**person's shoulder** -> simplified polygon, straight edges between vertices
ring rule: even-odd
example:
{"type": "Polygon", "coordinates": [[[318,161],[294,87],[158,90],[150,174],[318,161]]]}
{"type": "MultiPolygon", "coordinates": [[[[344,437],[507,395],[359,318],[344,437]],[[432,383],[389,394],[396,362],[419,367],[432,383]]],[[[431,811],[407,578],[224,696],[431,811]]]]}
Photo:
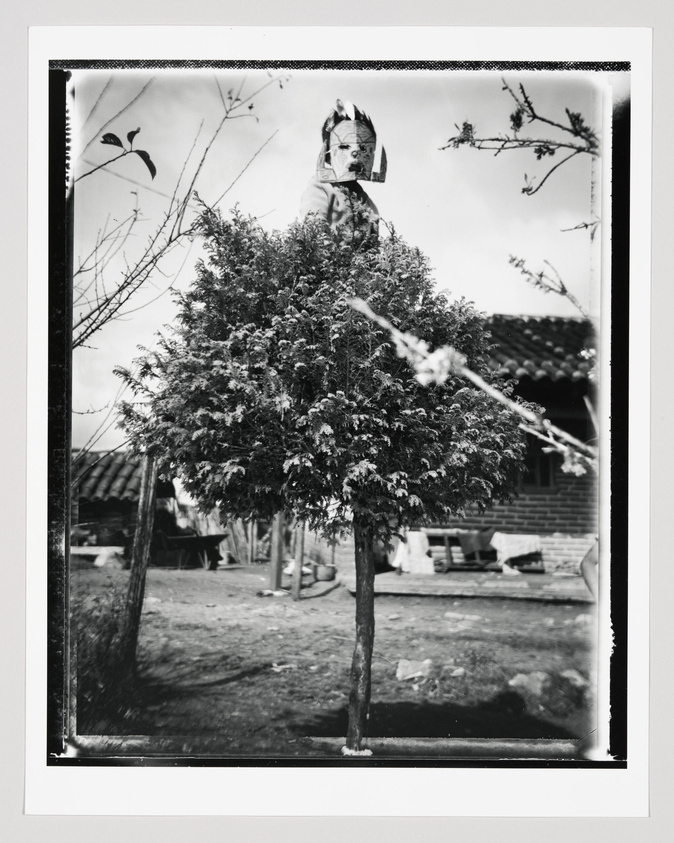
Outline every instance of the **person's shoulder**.
{"type": "Polygon", "coordinates": [[[314,176],[309,182],[304,191],[301,198],[301,215],[305,216],[310,213],[324,213],[330,199],[334,193],[334,188],[332,184],[328,182],[321,182],[314,176]]]}
{"type": "Polygon", "coordinates": [[[334,185],[329,182],[320,181],[317,176],[313,176],[309,181],[305,189],[304,193],[313,192],[319,192],[328,195],[334,192],[334,185]]]}

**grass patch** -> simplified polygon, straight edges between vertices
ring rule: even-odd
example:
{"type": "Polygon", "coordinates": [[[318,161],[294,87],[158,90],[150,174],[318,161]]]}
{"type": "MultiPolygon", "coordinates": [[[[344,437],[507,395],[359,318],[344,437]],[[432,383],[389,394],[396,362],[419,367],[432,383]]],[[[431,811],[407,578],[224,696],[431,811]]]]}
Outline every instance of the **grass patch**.
{"type": "Polygon", "coordinates": [[[133,689],[134,679],[120,662],[119,647],[126,596],[126,586],[112,584],[103,591],[92,596],[78,594],[72,596],[70,610],[71,629],[74,651],[71,663],[71,682],[76,691],[77,733],[82,734],[109,734],[112,722],[117,721],[126,708],[133,689]]]}

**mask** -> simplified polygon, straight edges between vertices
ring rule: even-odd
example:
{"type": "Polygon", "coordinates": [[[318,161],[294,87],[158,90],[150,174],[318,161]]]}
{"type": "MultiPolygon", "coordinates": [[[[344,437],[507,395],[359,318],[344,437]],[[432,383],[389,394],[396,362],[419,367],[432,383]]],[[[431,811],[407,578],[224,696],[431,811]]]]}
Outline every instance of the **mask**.
{"type": "Polygon", "coordinates": [[[358,180],[384,182],[386,174],[386,153],[381,147],[377,171],[373,172],[376,161],[377,151],[376,135],[370,120],[349,103],[345,106],[338,99],[337,110],[330,115],[323,128],[324,146],[319,157],[317,170],[319,180],[325,182],[342,182],[358,180]]]}

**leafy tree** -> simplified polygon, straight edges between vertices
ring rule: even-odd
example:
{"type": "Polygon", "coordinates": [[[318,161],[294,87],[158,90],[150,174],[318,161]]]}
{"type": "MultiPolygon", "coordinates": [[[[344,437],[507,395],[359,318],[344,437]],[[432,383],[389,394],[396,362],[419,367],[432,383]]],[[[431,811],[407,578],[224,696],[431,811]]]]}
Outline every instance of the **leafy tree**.
{"type": "Polygon", "coordinates": [[[346,751],[360,752],[370,697],[370,669],[374,631],[374,546],[410,524],[443,520],[472,503],[484,508],[495,499],[509,499],[521,475],[524,442],[515,413],[454,376],[422,387],[409,363],[397,356],[386,328],[357,314],[348,303],[359,296],[404,331],[411,331],[435,347],[450,344],[461,352],[472,368],[491,380],[486,364],[487,339],[480,314],[466,301],[452,302],[434,291],[427,259],[394,235],[373,243],[360,239],[357,232],[332,232],[317,218],[294,224],[287,231],[269,233],[237,212],[228,220],[208,208],[197,223],[208,253],[189,292],[179,295],[178,323],[153,352],[144,351],[136,376],[120,369],[138,401],[123,404],[123,423],[136,446],[157,457],[166,471],[176,472],[204,508],[219,507],[224,517],[270,518],[277,510],[292,514],[330,538],[353,529],[357,580],[356,631],[346,751]]]}

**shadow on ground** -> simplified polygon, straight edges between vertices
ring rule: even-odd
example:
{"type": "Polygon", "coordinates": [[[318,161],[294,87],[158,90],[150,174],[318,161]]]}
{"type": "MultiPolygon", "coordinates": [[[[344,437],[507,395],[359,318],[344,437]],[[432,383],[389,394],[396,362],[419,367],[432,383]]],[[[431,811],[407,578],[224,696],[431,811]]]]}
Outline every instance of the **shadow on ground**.
{"type": "MultiPolygon", "coordinates": [[[[443,738],[492,738],[573,739],[578,737],[567,730],[550,722],[526,713],[524,700],[518,693],[505,692],[478,706],[467,707],[452,703],[424,703],[402,702],[392,703],[372,702],[367,733],[370,738],[408,737],[443,738]]],[[[347,732],[348,711],[345,707],[318,715],[302,722],[293,723],[292,730],[299,735],[317,737],[343,737],[347,732]]]]}

